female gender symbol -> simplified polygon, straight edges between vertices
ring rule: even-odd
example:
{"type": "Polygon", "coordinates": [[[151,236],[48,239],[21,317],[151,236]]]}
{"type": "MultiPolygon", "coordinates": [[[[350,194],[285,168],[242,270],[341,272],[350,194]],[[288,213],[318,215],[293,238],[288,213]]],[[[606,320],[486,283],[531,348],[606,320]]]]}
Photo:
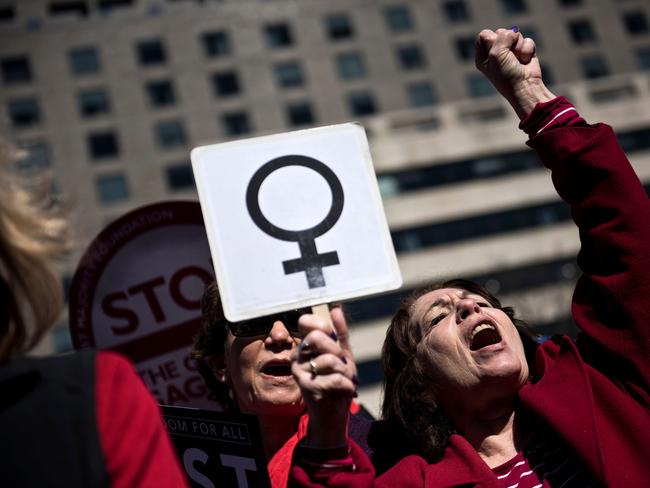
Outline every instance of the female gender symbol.
{"type": "Polygon", "coordinates": [[[281,240],[298,242],[300,251],[301,257],[283,262],[284,274],[290,274],[305,271],[309,288],[324,287],[325,283],[322,268],[339,264],[338,253],[334,251],[319,254],[316,247],[315,238],[320,236],[333,227],[340,217],[343,209],[344,197],[342,186],[335,174],[330,168],[318,160],[303,155],[289,155],[276,158],[268,162],[258,169],[249,182],[246,194],[246,201],[249,214],[256,225],[264,232],[281,240]],[[271,223],[263,214],[259,205],[259,193],[262,182],[273,172],[286,166],[302,166],[313,170],[320,174],[327,182],[332,193],[332,205],[326,217],[318,224],[308,229],[296,231],[280,228],[271,223]]]}

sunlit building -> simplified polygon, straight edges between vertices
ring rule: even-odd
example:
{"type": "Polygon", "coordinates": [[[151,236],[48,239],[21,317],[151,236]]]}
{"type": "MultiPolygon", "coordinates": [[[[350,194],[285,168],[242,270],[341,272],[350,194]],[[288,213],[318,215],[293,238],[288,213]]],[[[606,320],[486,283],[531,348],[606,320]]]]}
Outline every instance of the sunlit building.
{"type": "MultiPolygon", "coordinates": [[[[389,316],[404,293],[422,284],[459,275],[478,280],[499,294],[544,334],[572,332],[568,304],[578,272],[574,259],[579,243],[566,206],[556,196],[546,172],[525,144],[514,113],[474,68],[474,37],[481,28],[517,25],[524,34],[536,39],[547,82],[554,92],[568,96],[589,121],[604,120],[614,126],[643,183],[650,184],[650,8],[647,0],[270,0],[0,0],[0,105],[3,111],[2,132],[27,151],[18,164],[25,173],[51,168],[58,187],[75,204],[74,229],[86,243],[105,225],[130,209],[159,200],[196,198],[188,151],[197,145],[358,119],[366,128],[404,281],[401,292],[351,303],[352,335],[362,381],[361,400],[376,413],[381,375],[378,358],[389,316]]],[[[44,350],[64,350],[69,344],[64,323],[45,343],[44,350]]],[[[62,271],[63,282],[69,282],[78,253],[62,271]]]]}

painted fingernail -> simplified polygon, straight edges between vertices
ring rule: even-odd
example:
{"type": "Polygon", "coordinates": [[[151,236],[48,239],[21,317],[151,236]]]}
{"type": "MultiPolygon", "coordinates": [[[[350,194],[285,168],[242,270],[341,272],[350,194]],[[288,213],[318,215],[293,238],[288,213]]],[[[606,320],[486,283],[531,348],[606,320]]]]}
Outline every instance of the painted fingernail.
{"type": "Polygon", "coordinates": [[[311,354],[311,350],[310,345],[306,340],[304,340],[299,343],[297,350],[298,355],[309,355],[311,354]]]}
{"type": "Polygon", "coordinates": [[[517,26],[513,26],[509,29],[512,31],[516,33],[519,32],[519,28],[517,26]]]}
{"type": "Polygon", "coordinates": [[[352,382],[356,385],[359,385],[359,380],[357,375],[355,373],[352,378],[352,382]]]}
{"type": "Polygon", "coordinates": [[[337,336],[336,332],[332,331],[329,335],[332,339],[333,341],[337,341],[338,336],[337,336]]]}
{"type": "Polygon", "coordinates": [[[347,366],[347,359],[344,357],[342,357],[340,358],[344,365],[345,363],[347,366]]]}

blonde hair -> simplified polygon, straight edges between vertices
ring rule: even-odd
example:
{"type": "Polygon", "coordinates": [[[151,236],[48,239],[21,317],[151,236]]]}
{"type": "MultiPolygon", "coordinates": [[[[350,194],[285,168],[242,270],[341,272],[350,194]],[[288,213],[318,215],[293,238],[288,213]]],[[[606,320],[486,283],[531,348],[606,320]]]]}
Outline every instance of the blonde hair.
{"type": "Polygon", "coordinates": [[[0,137],[0,304],[0,360],[7,360],[25,353],[35,346],[60,315],[63,303],[63,289],[52,259],[62,256],[70,248],[65,221],[52,203],[52,180],[50,175],[29,175],[29,179],[16,173],[15,166],[18,154],[13,146],[0,137]]]}

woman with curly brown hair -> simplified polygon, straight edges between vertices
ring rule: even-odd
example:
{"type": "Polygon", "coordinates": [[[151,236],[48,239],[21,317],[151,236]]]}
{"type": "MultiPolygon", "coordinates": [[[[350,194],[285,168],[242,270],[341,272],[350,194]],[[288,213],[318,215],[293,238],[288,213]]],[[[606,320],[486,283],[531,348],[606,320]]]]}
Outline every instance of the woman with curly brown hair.
{"type": "MultiPolygon", "coordinates": [[[[445,290],[451,290],[451,296],[457,295],[459,290],[465,306],[471,306],[473,300],[481,309],[488,308],[501,311],[512,323],[521,342],[526,365],[535,365],[535,352],[538,346],[537,337],[525,322],[515,317],[515,311],[510,307],[503,307],[498,299],[482,286],[464,279],[455,279],[421,288],[402,301],[390,324],[382,352],[382,364],[384,372],[384,396],[382,406],[382,421],[373,428],[373,437],[378,438],[373,461],[378,470],[384,470],[406,455],[418,452],[423,453],[430,459],[437,459],[441,456],[454,430],[452,423],[441,407],[444,402],[436,400],[437,396],[430,388],[435,381],[434,373],[428,366],[430,350],[423,354],[417,354],[418,348],[426,347],[427,328],[412,326],[413,316],[421,298],[425,300],[432,296],[445,298],[445,290]],[[395,442],[387,443],[385,439],[391,439],[395,442]]],[[[469,349],[478,350],[497,340],[499,336],[486,319],[479,331],[473,331],[469,349]]],[[[442,318],[436,317],[431,321],[440,322],[442,318]]],[[[444,395],[445,387],[440,387],[444,395]]]]}
{"type": "MultiPolygon", "coordinates": [[[[350,440],[344,457],[339,447],[316,438],[299,445],[291,472],[294,486],[379,487],[528,487],[645,486],[650,475],[647,460],[650,443],[650,330],[647,311],[650,303],[650,201],[620,147],[610,126],[587,124],[564,97],[555,97],[544,85],[533,41],[514,30],[484,30],[478,35],[476,65],[514,108],[532,147],[551,171],[557,193],[569,204],[582,241],[577,262],[583,273],[575,289],[572,306],[574,322],[581,331],[576,341],[559,336],[535,345],[513,314],[485,290],[472,283],[458,280],[418,291],[403,303],[391,322],[383,349],[384,383],[383,428],[378,437],[384,455],[381,461],[395,464],[378,478],[369,461],[350,440]]],[[[310,412],[349,400],[335,389],[323,391],[309,374],[313,362],[319,371],[325,345],[312,340],[310,360],[297,357],[293,367],[305,399],[312,398],[310,412]]],[[[340,415],[337,432],[345,431],[345,419],[340,415]]],[[[335,376],[341,373],[323,369],[323,375],[335,376]]]]}

